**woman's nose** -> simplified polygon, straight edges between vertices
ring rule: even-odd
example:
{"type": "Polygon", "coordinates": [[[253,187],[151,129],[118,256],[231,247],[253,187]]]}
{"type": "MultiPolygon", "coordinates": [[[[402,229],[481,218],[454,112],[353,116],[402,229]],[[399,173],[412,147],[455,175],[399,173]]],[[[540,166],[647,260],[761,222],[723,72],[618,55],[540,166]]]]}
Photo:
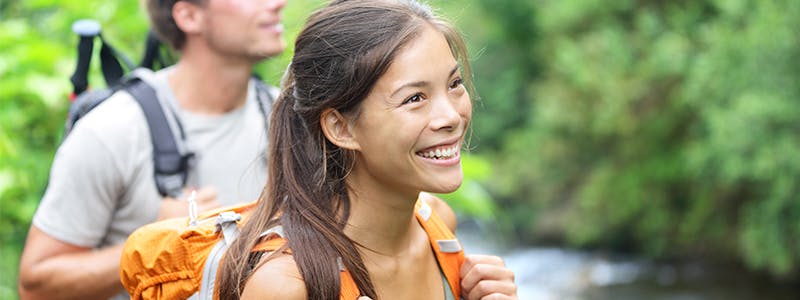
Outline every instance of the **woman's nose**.
{"type": "Polygon", "coordinates": [[[453,130],[457,128],[461,125],[462,119],[461,113],[462,107],[461,99],[451,99],[447,97],[441,97],[433,101],[433,107],[431,112],[432,118],[430,125],[433,130],[453,130]]]}

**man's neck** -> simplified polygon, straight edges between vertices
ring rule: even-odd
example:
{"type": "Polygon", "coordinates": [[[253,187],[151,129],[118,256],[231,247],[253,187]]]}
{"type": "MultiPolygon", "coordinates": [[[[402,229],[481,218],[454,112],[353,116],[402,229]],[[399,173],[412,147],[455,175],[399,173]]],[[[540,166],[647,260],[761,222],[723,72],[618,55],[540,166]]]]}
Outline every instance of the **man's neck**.
{"type": "Polygon", "coordinates": [[[242,106],[247,98],[248,85],[252,72],[253,64],[233,61],[197,53],[184,53],[172,72],[168,77],[168,81],[178,102],[182,109],[196,113],[212,115],[224,114],[242,106]]]}

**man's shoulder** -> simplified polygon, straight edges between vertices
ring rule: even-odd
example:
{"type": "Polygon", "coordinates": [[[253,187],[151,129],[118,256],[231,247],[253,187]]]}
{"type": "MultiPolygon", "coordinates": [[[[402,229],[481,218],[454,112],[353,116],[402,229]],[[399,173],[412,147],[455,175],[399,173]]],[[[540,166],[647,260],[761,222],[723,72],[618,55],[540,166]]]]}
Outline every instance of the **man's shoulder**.
{"type": "Polygon", "coordinates": [[[129,92],[124,89],[120,89],[113,94],[77,122],[89,127],[104,130],[121,130],[130,131],[132,124],[140,123],[145,120],[144,115],[140,106],[129,92]]]}
{"type": "Polygon", "coordinates": [[[116,92],[76,122],[75,127],[68,136],[86,136],[87,134],[107,143],[118,144],[113,141],[126,141],[121,143],[130,147],[131,139],[139,139],[146,136],[147,130],[146,120],[142,109],[130,93],[123,89],[116,92]]]}

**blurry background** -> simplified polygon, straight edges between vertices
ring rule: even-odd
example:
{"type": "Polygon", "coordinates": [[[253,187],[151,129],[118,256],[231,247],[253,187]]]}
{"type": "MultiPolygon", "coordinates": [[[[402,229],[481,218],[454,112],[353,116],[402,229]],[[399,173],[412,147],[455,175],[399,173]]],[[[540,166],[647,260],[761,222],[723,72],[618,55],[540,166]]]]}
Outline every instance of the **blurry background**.
{"type": "MultiPolygon", "coordinates": [[[[467,180],[458,192],[445,196],[462,216],[459,234],[468,252],[490,252],[503,256],[516,272],[521,299],[800,299],[800,45],[800,0],[703,0],[687,1],[626,0],[612,1],[588,0],[454,0],[429,2],[460,26],[470,45],[475,83],[481,99],[476,103],[471,152],[464,161],[467,180]]],[[[69,30],[73,21],[89,17],[102,23],[104,37],[138,62],[147,28],[146,17],[135,1],[0,0],[0,299],[15,299],[18,258],[32,215],[43,192],[53,154],[60,141],[71,87],[68,80],[75,66],[77,37],[69,30]]],[[[323,1],[291,0],[284,13],[287,41],[292,41],[308,13],[323,1]]],[[[258,67],[265,80],[276,85],[291,56],[291,49],[258,67]]],[[[91,83],[104,87],[97,65],[91,83]]]]}

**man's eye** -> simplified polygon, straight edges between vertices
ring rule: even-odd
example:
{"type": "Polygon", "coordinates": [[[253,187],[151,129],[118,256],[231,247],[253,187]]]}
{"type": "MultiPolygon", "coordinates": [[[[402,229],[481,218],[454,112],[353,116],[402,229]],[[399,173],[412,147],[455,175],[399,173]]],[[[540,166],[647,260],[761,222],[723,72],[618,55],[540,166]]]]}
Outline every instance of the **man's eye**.
{"type": "Polygon", "coordinates": [[[402,104],[412,103],[421,101],[422,99],[422,95],[419,93],[417,93],[410,97],[405,99],[402,104]]]}

